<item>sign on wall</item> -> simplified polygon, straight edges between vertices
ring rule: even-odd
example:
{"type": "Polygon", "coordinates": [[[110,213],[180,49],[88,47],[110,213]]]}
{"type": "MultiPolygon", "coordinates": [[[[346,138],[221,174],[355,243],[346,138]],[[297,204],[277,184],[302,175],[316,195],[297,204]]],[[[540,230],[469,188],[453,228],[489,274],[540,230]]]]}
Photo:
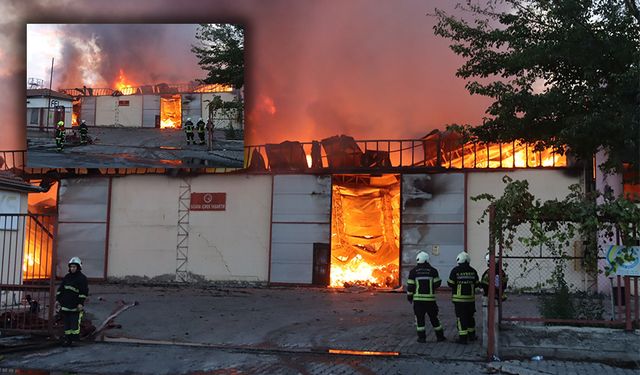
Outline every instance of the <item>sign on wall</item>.
{"type": "MultiPolygon", "coordinates": [[[[627,249],[630,249],[634,259],[626,262],[617,266],[616,270],[615,275],[622,276],[640,276],[640,246],[627,247],[627,249]]],[[[616,258],[619,254],[625,247],[621,246],[614,245],[609,248],[606,258],[608,263],[610,267],[616,258]]]]}
{"type": "Polygon", "coordinates": [[[190,206],[190,210],[195,211],[226,211],[226,193],[191,193],[190,206]]]}
{"type": "MultiPolygon", "coordinates": [[[[20,194],[15,192],[0,191],[0,214],[20,214],[20,194]]],[[[17,230],[17,220],[10,217],[7,217],[0,219],[0,230],[17,230]]]]}

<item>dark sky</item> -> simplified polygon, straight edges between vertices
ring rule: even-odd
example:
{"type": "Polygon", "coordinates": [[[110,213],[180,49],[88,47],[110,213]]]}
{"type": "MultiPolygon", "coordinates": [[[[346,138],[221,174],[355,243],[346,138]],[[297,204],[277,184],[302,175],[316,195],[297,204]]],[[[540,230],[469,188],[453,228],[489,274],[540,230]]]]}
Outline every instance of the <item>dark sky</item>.
{"type": "Polygon", "coordinates": [[[0,104],[3,116],[0,149],[24,148],[25,23],[240,23],[246,25],[246,144],[255,144],[293,140],[309,141],[339,134],[347,134],[359,139],[407,139],[421,137],[436,127],[442,129],[449,123],[480,123],[488,101],[484,98],[468,96],[462,80],[455,77],[455,70],[463,62],[448,49],[448,42],[433,35],[434,19],[426,14],[437,8],[453,11],[454,2],[447,0],[208,0],[187,0],[37,1],[26,2],[14,0],[0,4],[4,15],[0,25],[0,51],[11,51],[0,53],[0,89],[11,97],[0,104]]]}

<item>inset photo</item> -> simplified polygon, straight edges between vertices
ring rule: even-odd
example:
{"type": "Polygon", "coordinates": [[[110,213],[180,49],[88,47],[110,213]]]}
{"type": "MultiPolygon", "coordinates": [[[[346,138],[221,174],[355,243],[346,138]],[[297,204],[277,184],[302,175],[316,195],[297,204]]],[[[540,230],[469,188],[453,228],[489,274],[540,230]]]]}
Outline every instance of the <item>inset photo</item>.
{"type": "Polygon", "coordinates": [[[26,126],[27,130],[27,166],[33,168],[242,168],[244,163],[244,27],[233,24],[27,24],[26,126]]]}

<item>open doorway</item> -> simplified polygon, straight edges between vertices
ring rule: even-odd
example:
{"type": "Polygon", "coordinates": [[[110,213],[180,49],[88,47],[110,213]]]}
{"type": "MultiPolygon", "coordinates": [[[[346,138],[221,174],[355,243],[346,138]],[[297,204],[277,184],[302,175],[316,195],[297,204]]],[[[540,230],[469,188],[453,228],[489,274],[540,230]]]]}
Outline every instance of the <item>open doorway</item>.
{"type": "Polygon", "coordinates": [[[400,176],[391,174],[378,176],[364,175],[333,175],[332,192],[331,229],[331,254],[330,287],[347,287],[357,285],[385,288],[394,288],[400,285],[399,275],[400,241],[400,176]]]}
{"type": "MultiPolygon", "coordinates": [[[[25,225],[26,226],[25,235],[23,259],[23,280],[34,280],[49,279],[51,276],[54,237],[55,235],[55,220],[57,213],[57,205],[58,183],[54,182],[50,187],[48,191],[40,193],[30,193],[28,196],[28,215],[25,225]]],[[[35,180],[30,183],[37,184],[41,181],[35,180]]]]}
{"type": "Polygon", "coordinates": [[[160,128],[181,128],[181,95],[163,95],[160,100],[160,128]]]}

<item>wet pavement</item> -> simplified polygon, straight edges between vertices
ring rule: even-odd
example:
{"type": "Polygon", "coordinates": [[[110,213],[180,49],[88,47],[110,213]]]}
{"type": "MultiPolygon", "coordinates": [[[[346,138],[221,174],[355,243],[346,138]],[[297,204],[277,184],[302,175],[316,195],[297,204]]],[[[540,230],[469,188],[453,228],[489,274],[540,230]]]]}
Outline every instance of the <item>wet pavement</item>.
{"type": "Polygon", "coordinates": [[[184,131],[177,129],[110,128],[102,127],[100,128],[91,128],[89,135],[94,143],[80,146],[79,140],[69,135],[63,151],[58,153],[52,134],[35,130],[28,130],[28,144],[27,163],[28,167],[51,168],[108,168],[128,167],[155,168],[169,168],[173,167],[196,168],[209,167],[242,168],[244,160],[244,142],[240,140],[225,140],[223,130],[215,130],[214,141],[211,148],[206,145],[186,145],[184,131]]]}
{"type": "MultiPolygon", "coordinates": [[[[438,294],[440,316],[449,342],[436,343],[433,331],[428,327],[427,344],[417,343],[412,310],[403,293],[370,290],[363,288],[341,289],[307,288],[233,288],[217,286],[140,286],[112,285],[92,285],[90,299],[85,308],[95,325],[112,312],[117,300],[138,301],[138,305],[118,316],[116,321],[123,328],[109,330],[104,342],[84,343],[72,348],[51,347],[28,353],[7,354],[0,364],[4,367],[109,374],[137,373],[142,374],[422,374],[426,373],[467,374],[483,373],[558,374],[572,373],[591,374],[637,374],[637,368],[621,368],[598,363],[555,361],[547,359],[537,362],[515,358],[500,362],[485,363],[486,353],[478,341],[466,346],[455,343],[455,319],[449,293],[438,294]]],[[[478,301],[476,319],[480,329],[481,313],[478,301]]],[[[512,303],[518,303],[517,296],[513,296],[512,303]]]]}

